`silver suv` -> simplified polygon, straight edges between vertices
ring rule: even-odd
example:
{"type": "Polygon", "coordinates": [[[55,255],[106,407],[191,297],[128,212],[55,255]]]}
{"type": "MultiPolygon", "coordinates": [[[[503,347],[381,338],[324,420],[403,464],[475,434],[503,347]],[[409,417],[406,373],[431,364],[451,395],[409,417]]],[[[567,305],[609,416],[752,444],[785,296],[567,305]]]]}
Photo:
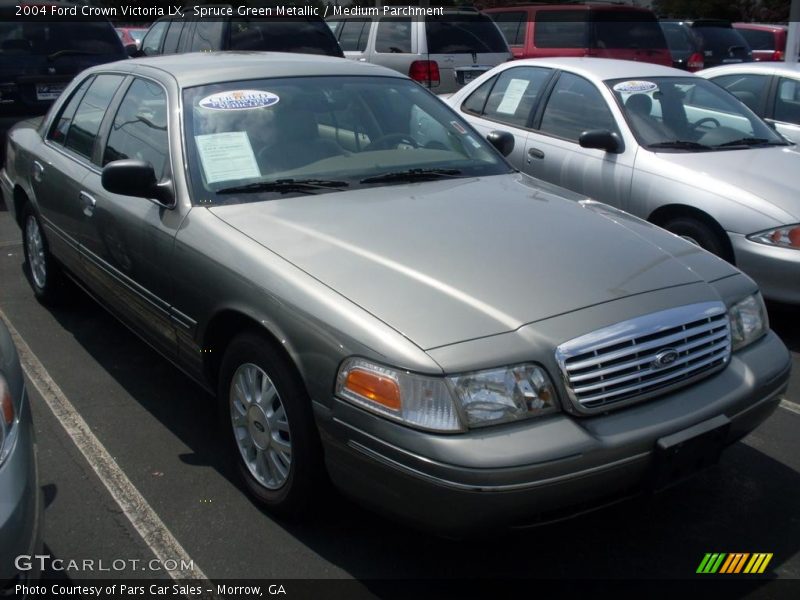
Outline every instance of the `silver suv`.
{"type": "Polygon", "coordinates": [[[328,22],[347,58],[381,65],[403,73],[437,93],[451,93],[496,65],[511,59],[511,53],[501,32],[488,16],[473,9],[445,9],[442,15],[419,17],[372,17],[360,15],[334,16],[328,22]]]}

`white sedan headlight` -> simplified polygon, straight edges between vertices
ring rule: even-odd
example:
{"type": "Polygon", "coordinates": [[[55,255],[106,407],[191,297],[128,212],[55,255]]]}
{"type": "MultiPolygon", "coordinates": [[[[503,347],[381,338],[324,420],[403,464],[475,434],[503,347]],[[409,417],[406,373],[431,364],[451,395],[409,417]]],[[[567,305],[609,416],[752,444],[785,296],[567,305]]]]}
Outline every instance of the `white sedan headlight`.
{"type": "Polygon", "coordinates": [[[336,382],[336,394],[342,398],[385,417],[423,429],[445,432],[459,432],[471,428],[530,418],[549,414],[559,410],[553,385],[543,369],[533,364],[524,364],[446,377],[425,376],[373,363],[362,358],[349,358],[341,365],[336,382]]]}
{"type": "Polygon", "coordinates": [[[761,293],[756,293],[735,304],[728,309],[728,315],[731,327],[732,346],[733,352],[746,346],[763,336],[767,331],[769,326],[766,308],[761,293]]]}

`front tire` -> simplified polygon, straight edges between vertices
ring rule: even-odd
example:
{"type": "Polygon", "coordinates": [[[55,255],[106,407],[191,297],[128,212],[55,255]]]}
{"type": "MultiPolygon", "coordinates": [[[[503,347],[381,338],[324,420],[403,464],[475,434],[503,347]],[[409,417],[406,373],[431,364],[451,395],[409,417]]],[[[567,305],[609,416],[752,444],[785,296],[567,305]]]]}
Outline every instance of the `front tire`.
{"type": "Polygon", "coordinates": [[[716,231],[702,221],[689,217],[676,217],[663,224],[663,228],[704,249],[726,260],[731,261],[730,254],[724,241],[716,231]]]}
{"type": "Polygon", "coordinates": [[[322,460],[309,397],[289,363],[264,336],[253,333],[246,333],[236,337],[227,348],[221,365],[218,391],[219,407],[231,456],[250,493],[271,511],[286,515],[297,515],[307,508],[315,489],[319,485],[322,460]]]}
{"type": "Polygon", "coordinates": [[[63,293],[63,275],[60,266],[51,253],[39,218],[32,206],[28,203],[23,212],[23,241],[24,253],[28,269],[28,278],[35,295],[41,302],[48,304],[54,304],[61,300],[63,293]]]}

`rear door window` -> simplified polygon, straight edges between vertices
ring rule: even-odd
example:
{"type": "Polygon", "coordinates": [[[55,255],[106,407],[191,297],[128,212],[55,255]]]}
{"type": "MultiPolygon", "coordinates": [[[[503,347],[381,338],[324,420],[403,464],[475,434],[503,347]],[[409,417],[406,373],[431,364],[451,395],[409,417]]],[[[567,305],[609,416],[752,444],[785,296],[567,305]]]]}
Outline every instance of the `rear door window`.
{"type": "Polygon", "coordinates": [[[375,46],[375,51],[379,53],[412,53],[411,37],[412,23],[410,18],[390,18],[388,19],[382,19],[378,24],[375,46]]]}
{"type": "Polygon", "coordinates": [[[481,14],[445,14],[440,17],[427,17],[426,22],[428,54],[478,53],[508,53],[507,43],[495,24],[488,16],[481,14]]]}
{"type": "Polygon", "coordinates": [[[665,37],[656,19],[650,13],[637,11],[605,11],[599,10],[593,12],[592,23],[593,36],[591,48],[611,49],[667,49],[665,37]]]}
{"type": "Polygon", "coordinates": [[[48,139],[61,145],[65,143],[67,134],[78,106],[86,91],[93,80],[93,77],[88,77],[75,91],[70,99],[62,110],[48,136],[48,139]]]}
{"type": "Polygon", "coordinates": [[[491,15],[509,45],[523,45],[524,43],[527,21],[527,13],[523,11],[508,11],[490,14],[491,15]]]}
{"type": "Polygon", "coordinates": [[[553,70],[539,67],[519,67],[505,70],[499,77],[486,103],[484,114],[487,118],[521,128],[527,127],[531,115],[543,90],[551,76],[553,70]]]}
{"type": "Polygon", "coordinates": [[[341,57],[342,53],[334,35],[328,25],[320,19],[286,18],[275,18],[271,19],[235,19],[231,21],[230,32],[230,50],[244,50],[289,52],[335,56],[341,57]]]}
{"type": "Polygon", "coordinates": [[[157,21],[152,25],[142,41],[142,51],[144,55],[148,56],[160,54],[161,48],[161,43],[168,26],[168,21],[164,20],[165,21],[157,21]]]}
{"type": "Polygon", "coordinates": [[[212,51],[221,49],[223,33],[225,26],[225,21],[217,20],[213,21],[205,20],[196,21],[195,31],[191,43],[190,51],[212,51]]]}
{"type": "Polygon", "coordinates": [[[588,31],[588,11],[577,11],[541,10],[536,13],[534,28],[534,45],[539,48],[589,48],[588,31]]]}
{"type": "Polygon", "coordinates": [[[98,75],[90,85],[80,102],[67,132],[65,147],[87,158],[91,158],[94,145],[103,117],[113,97],[122,81],[123,77],[119,75],[98,75]]]}
{"type": "Polygon", "coordinates": [[[340,21],[338,27],[339,43],[343,51],[366,51],[371,21],[367,19],[347,19],[340,21]]]}
{"type": "Polygon", "coordinates": [[[171,21],[164,40],[163,51],[164,54],[173,54],[177,52],[180,37],[184,26],[184,22],[177,20],[171,21]]]}

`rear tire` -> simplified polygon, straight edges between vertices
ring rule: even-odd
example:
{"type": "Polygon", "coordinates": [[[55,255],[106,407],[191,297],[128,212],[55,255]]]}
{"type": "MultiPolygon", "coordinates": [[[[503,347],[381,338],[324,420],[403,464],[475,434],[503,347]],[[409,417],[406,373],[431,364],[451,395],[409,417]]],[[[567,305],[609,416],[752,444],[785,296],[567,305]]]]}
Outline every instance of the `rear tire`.
{"type": "Polygon", "coordinates": [[[265,336],[250,332],[235,337],[225,352],[220,371],[218,394],[219,408],[230,455],[248,490],[257,500],[271,511],[283,515],[297,515],[305,511],[321,481],[322,460],[318,434],[314,423],[310,400],[301,382],[288,362],[265,336]]]}
{"type": "Polygon", "coordinates": [[[49,247],[39,217],[33,207],[29,203],[23,210],[22,226],[23,234],[23,245],[27,268],[27,274],[30,284],[37,299],[46,304],[56,304],[63,299],[64,277],[60,265],[49,251],[49,247]]]}
{"type": "Polygon", "coordinates": [[[730,261],[729,252],[724,241],[716,231],[700,220],[690,217],[677,217],[669,220],[662,225],[663,228],[726,260],[730,261]]]}

